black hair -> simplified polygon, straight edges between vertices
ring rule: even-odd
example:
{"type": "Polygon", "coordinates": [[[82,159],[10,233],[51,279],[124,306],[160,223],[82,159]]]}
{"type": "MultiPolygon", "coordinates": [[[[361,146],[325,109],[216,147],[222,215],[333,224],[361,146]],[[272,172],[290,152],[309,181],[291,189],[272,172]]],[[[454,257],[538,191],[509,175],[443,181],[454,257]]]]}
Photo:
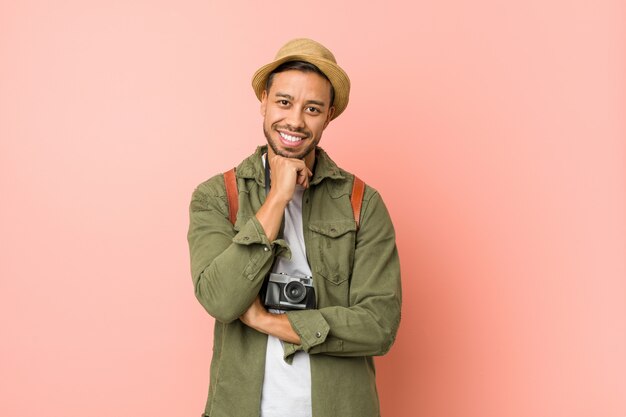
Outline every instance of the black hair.
{"type": "Polygon", "coordinates": [[[307,73],[312,72],[318,74],[330,82],[330,105],[332,106],[334,102],[335,94],[334,88],[332,84],[326,75],[315,65],[305,61],[287,61],[279,66],[270,73],[266,82],[265,89],[268,93],[272,84],[274,75],[278,73],[290,70],[296,70],[307,73]]]}

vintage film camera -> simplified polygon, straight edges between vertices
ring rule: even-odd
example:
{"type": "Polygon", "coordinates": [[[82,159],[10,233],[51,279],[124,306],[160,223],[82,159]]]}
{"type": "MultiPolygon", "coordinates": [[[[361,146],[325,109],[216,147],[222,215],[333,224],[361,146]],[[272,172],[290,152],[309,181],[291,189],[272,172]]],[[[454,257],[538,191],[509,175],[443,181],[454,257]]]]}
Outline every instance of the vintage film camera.
{"type": "Polygon", "coordinates": [[[266,283],[264,303],[267,308],[282,310],[295,310],[314,309],[316,303],[312,277],[296,277],[282,273],[270,273],[266,283]]]}

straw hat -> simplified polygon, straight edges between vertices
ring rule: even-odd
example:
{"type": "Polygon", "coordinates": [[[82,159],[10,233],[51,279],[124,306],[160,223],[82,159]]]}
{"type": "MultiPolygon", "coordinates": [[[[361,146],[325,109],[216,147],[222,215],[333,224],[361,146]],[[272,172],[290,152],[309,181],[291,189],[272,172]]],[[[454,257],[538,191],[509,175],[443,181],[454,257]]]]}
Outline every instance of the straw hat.
{"type": "Polygon", "coordinates": [[[265,88],[267,79],[272,71],[282,64],[289,61],[304,61],[312,64],[319,68],[327,77],[330,81],[335,91],[335,95],[333,104],[335,109],[332,119],[340,115],[346,108],[349,100],[350,82],[349,78],[345,72],[338,66],[335,58],[331,51],[319,43],[310,39],[301,38],[288,41],[277,53],[274,61],[262,67],[256,71],[252,79],[252,86],[258,99],[261,100],[262,94],[265,88]]]}

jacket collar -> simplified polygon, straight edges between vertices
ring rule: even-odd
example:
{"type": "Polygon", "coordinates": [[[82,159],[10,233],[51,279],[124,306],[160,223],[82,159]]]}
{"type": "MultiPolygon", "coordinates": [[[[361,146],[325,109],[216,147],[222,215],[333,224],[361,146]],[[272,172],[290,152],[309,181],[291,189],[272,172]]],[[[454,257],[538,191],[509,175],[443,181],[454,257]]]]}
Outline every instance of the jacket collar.
{"type": "MultiPolygon", "coordinates": [[[[267,152],[267,145],[257,147],[254,154],[245,159],[237,168],[236,177],[243,178],[254,179],[260,187],[264,187],[265,181],[265,171],[262,160],[262,155],[267,152]]],[[[343,179],[346,177],[335,163],[321,147],[316,147],[316,157],[313,177],[310,182],[311,185],[316,185],[327,178],[332,179],[343,179]]]]}

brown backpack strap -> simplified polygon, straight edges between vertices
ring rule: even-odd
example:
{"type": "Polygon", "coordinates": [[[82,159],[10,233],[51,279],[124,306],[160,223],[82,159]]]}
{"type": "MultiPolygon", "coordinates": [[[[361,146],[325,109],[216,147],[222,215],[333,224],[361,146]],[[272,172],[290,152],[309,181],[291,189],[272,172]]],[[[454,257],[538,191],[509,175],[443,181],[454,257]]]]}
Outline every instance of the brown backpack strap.
{"type": "Polygon", "coordinates": [[[357,232],[360,227],[360,216],[365,187],[365,183],[360,179],[356,176],[354,176],[353,186],[351,198],[351,203],[353,211],[354,219],[356,223],[357,232]]]}
{"type": "Polygon", "coordinates": [[[223,175],[226,188],[226,194],[228,202],[229,218],[230,222],[234,225],[236,221],[237,217],[238,209],[238,192],[235,172],[235,168],[232,169],[224,173],[223,175]]]}

